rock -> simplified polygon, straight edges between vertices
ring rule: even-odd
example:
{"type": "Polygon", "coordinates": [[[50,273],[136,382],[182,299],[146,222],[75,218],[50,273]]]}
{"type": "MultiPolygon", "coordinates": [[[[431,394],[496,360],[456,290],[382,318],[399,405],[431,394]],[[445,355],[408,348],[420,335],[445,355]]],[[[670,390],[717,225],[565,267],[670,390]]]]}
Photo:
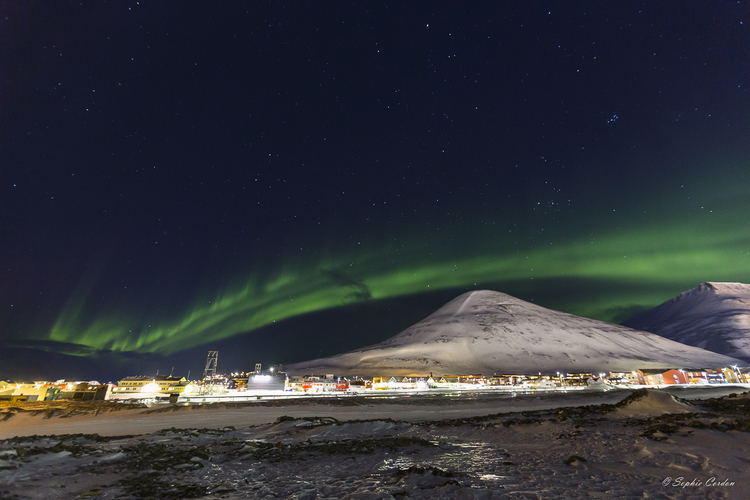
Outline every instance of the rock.
{"type": "Polygon", "coordinates": [[[564,462],[568,465],[573,465],[578,462],[585,462],[588,461],[584,458],[579,456],[573,455],[572,455],[564,462]]]}

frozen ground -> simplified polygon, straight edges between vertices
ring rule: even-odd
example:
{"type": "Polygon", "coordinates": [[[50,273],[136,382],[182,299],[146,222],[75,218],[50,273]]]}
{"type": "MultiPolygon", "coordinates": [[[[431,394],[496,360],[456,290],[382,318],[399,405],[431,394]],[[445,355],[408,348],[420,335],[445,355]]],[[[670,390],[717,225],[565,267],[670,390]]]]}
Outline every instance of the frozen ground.
{"type": "MultiPolygon", "coordinates": [[[[0,408],[0,498],[331,498],[508,498],[696,498],[750,498],[750,402],[747,394],[708,399],[677,400],[667,391],[649,391],[637,399],[628,390],[548,396],[424,398],[368,400],[277,402],[263,406],[230,404],[196,407],[123,408],[104,404],[53,410],[30,406],[16,410],[0,408]]],[[[728,388],[685,394],[690,397],[721,396],[728,388]]]]}

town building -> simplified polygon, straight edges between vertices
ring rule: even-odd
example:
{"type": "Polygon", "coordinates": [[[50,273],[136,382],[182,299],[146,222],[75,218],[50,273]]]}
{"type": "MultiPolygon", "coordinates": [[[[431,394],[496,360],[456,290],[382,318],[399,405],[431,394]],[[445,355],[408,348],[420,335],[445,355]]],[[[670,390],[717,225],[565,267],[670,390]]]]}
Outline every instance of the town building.
{"type": "Polygon", "coordinates": [[[286,379],[284,390],[286,391],[312,393],[329,393],[347,391],[349,388],[349,381],[340,377],[334,378],[334,374],[327,374],[324,376],[309,375],[302,377],[295,377],[286,379]]]}
{"type": "Polygon", "coordinates": [[[53,400],[59,389],[56,385],[48,382],[39,381],[32,383],[16,383],[0,382],[0,401],[21,402],[46,401],[53,400]]]}
{"type": "Polygon", "coordinates": [[[560,378],[562,386],[584,386],[588,385],[590,379],[592,379],[592,373],[588,372],[582,372],[580,373],[570,373],[560,374],[560,378]]]}
{"type": "Polygon", "coordinates": [[[154,376],[133,376],[123,378],[111,392],[111,398],[116,399],[129,399],[143,397],[154,397],[186,394],[197,392],[197,387],[183,377],[177,377],[161,375],[154,376]]]}
{"type": "Polygon", "coordinates": [[[638,384],[637,372],[633,371],[631,372],[610,372],[607,377],[606,380],[608,383],[616,385],[620,384],[625,385],[631,385],[638,384]]]}
{"type": "Polygon", "coordinates": [[[636,371],[638,384],[641,385],[664,385],[664,369],[640,369],[636,371]]]}
{"type": "Polygon", "coordinates": [[[54,395],[53,399],[58,400],[89,401],[102,400],[106,400],[110,398],[111,391],[115,388],[114,384],[100,384],[97,382],[77,382],[58,386],[58,389],[54,395]]]}

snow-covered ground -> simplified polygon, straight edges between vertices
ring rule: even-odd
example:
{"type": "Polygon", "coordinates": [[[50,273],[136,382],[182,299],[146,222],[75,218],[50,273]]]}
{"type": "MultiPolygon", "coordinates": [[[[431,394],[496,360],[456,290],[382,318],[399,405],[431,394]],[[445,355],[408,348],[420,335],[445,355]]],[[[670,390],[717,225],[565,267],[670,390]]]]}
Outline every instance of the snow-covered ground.
{"type": "Polygon", "coordinates": [[[255,404],[223,403],[193,406],[131,406],[108,403],[61,407],[55,412],[36,406],[38,413],[0,409],[0,498],[328,498],[508,498],[606,498],[750,498],[750,460],[746,454],[750,444],[750,398],[745,394],[709,400],[675,400],[673,392],[683,397],[716,398],[738,388],[719,387],[693,390],[651,390],[639,398],[626,398],[632,391],[581,391],[571,394],[433,397],[279,401],[255,404]]]}

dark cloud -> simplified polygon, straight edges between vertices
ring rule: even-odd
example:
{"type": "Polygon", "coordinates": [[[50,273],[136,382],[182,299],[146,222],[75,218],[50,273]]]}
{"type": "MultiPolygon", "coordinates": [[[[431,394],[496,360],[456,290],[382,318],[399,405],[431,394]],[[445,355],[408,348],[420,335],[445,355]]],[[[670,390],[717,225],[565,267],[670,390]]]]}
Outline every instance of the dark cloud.
{"type": "Polygon", "coordinates": [[[372,293],[368,286],[363,282],[354,278],[346,273],[338,270],[326,269],[320,269],[321,274],[325,276],[341,287],[346,288],[350,287],[355,289],[346,296],[347,300],[354,301],[364,301],[372,298],[372,293]]]}
{"type": "Polygon", "coordinates": [[[16,340],[4,343],[7,347],[14,348],[34,349],[42,351],[77,356],[86,356],[94,354],[102,354],[110,351],[96,349],[89,346],[80,344],[47,340],[36,340],[30,339],[28,340],[16,340]]]}
{"type": "Polygon", "coordinates": [[[372,294],[367,287],[363,285],[364,290],[360,291],[352,292],[345,297],[349,300],[357,301],[361,301],[368,300],[372,298],[372,294]]]}
{"type": "Polygon", "coordinates": [[[0,342],[0,380],[30,381],[35,380],[97,380],[101,382],[116,381],[127,375],[153,375],[159,370],[163,373],[168,373],[173,366],[180,370],[174,374],[185,375],[191,367],[194,374],[200,375],[198,366],[201,362],[201,356],[197,353],[189,359],[182,355],[169,358],[151,353],[123,352],[113,352],[72,343],[36,340],[0,342]]]}
{"type": "Polygon", "coordinates": [[[621,324],[650,309],[652,307],[641,305],[633,305],[628,307],[617,307],[608,309],[606,312],[612,319],[611,321],[618,324],[621,324]]]}

